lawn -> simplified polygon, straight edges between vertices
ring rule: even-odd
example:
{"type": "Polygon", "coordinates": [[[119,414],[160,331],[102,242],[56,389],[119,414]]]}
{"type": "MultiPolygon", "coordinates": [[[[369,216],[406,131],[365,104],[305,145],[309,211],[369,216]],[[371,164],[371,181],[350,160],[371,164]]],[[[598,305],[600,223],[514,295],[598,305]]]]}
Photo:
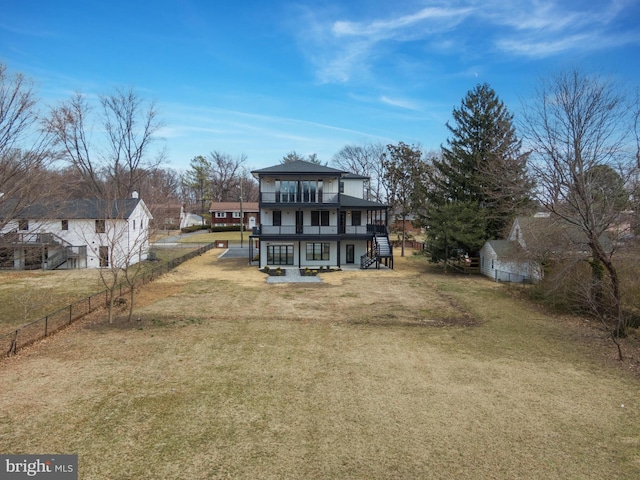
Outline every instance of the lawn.
{"type": "Polygon", "coordinates": [[[613,361],[615,351],[601,333],[580,319],[552,317],[522,300],[511,289],[477,277],[435,275],[424,260],[415,257],[397,258],[395,270],[321,273],[322,284],[265,284],[265,276],[242,260],[218,260],[216,249],[179,267],[139,292],[139,321],[108,324],[99,316],[86,320],[0,364],[0,451],[7,453],[78,453],[81,479],[331,478],[538,479],[560,478],[633,479],[640,477],[640,384],[637,377],[613,361]]]}
{"type": "MultiPolygon", "coordinates": [[[[106,289],[97,269],[80,269],[78,270],[66,270],[44,271],[40,270],[26,271],[18,271],[4,270],[0,271],[0,336],[77,301],[106,289]]],[[[143,268],[154,268],[162,262],[168,261],[188,253],[192,249],[184,248],[162,248],[156,250],[157,262],[144,263],[143,268]]]]}

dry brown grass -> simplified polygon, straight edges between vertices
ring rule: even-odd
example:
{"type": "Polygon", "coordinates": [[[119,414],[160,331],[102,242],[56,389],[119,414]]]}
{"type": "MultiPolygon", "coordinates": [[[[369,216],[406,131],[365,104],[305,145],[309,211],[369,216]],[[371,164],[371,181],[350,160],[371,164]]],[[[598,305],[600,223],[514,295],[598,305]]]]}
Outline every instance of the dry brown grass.
{"type": "MultiPolygon", "coordinates": [[[[24,271],[0,270],[0,335],[6,334],[19,327],[42,317],[68,305],[105,290],[105,286],[100,277],[100,272],[96,269],[80,269],[76,270],[66,270],[44,271],[40,270],[24,271]]],[[[150,269],[162,263],[184,255],[197,247],[180,248],[162,248],[157,250],[158,262],[144,263],[143,268],[150,269]]]]}
{"type": "Polygon", "coordinates": [[[54,452],[79,454],[81,479],[171,478],[176,479],[235,478],[637,478],[640,474],[640,386],[635,378],[593,353],[610,350],[606,339],[578,321],[557,320],[515,298],[502,286],[477,278],[433,275],[424,261],[416,258],[396,259],[396,270],[322,273],[322,284],[265,284],[265,276],[242,260],[218,259],[216,250],[186,263],[140,292],[139,322],[107,324],[100,318],[89,319],[1,364],[0,375],[4,393],[0,401],[0,451],[15,453],[54,452]]]}

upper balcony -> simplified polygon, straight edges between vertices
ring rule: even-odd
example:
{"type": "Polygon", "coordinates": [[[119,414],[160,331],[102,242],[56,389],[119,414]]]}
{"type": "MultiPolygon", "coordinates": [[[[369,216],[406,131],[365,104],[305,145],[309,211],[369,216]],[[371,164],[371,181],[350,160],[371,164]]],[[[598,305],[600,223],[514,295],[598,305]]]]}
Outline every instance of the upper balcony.
{"type": "Polygon", "coordinates": [[[344,235],[370,237],[378,233],[387,233],[386,226],[371,224],[357,226],[345,225],[311,226],[313,225],[265,225],[263,224],[259,227],[254,228],[253,234],[263,236],[289,236],[293,235],[297,236],[320,235],[344,235]]]}
{"type": "Polygon", "coordinates": [[[331,204],[336,205],[339,201],[339,196],[338,192],[331,192],[322,191],[318,192],[260,192],[260,202],[263,204],[286,204],[329,205],[331,204]]]}

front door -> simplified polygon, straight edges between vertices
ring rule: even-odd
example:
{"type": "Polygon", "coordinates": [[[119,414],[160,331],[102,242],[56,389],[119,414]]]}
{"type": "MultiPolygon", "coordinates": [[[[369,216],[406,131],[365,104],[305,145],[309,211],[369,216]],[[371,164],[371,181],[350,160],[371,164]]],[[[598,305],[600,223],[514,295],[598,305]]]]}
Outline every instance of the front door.
{"type": "Polygon", "coordinates": [[[353,264],[355,259],[355,254],[354,256],[355,249],[353,244],[347,244],[346,247],[346,263],[349,264],[353,264]]]}

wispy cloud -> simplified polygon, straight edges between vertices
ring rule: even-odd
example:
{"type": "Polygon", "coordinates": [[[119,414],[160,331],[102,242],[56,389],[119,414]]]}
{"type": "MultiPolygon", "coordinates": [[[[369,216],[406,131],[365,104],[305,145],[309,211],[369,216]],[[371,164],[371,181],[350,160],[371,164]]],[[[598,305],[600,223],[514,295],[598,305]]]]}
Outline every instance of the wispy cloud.
{"type": "Polygon", "coordinates": [[[474,7],[456,8],[441,8],[429,7],[404,15],[390,15],[386,18],[358,21],[319,18],[314,12],[306,11],[299,35],[302,47],[316,67],[319,80],[323,83],[343,83],[360,76],[366,76],[369,69],[376,60],[385,56],[389,42],[401,42],[424,39],[431,35],[452,29],[473,13],[474,7]]]}
{"type": "Polygon", "coordinates": [[[565,53],[607,48],[640,42],[640,35],[633,30],[621,28],[619,23],[636,2],[629,0],[612,0],[588,5],[557,0],[523,0],[512,2],[463,0],[456,2],[412,10],[400,1],[395,13],[362,19],[325,15],[307,10],[300,27],[300,40],[303,50],[315,66],[318,80],[322,83],[344,83],[356,80],[370,80],[375,67],[393,61],[404,45],[423,45],[416,53],[434,51],[460,56],[469,52],[476,58],[501,52],[516,56],[547,57],[565,53]],[[447,45],[456,47],[445,52],[442,48],[447,45]]]}
{"type": "Polygon", "coordinates": [[[400,108],[412,110],[419,111],[421,110],[420,106],[415,102],[409,100],[403,99],[393,99],[386,96],[381,96],[380,101],[385,104],[400,108]]]}

